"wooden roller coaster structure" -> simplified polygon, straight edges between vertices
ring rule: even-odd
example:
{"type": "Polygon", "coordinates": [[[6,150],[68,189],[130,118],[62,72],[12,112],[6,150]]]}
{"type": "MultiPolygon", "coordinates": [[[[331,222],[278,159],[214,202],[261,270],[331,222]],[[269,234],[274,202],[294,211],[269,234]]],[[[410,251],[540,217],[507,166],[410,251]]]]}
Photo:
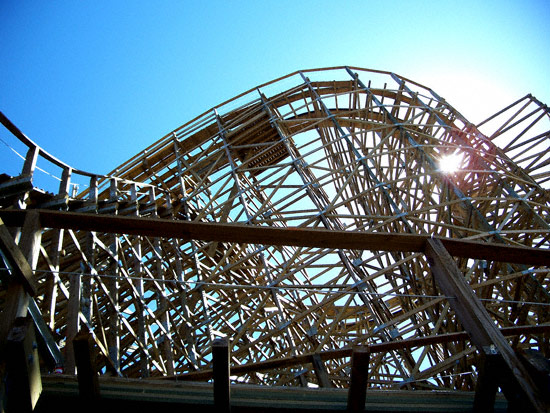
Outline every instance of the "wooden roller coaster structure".
{"type": "Polygon", "coordinates": [[[6,347],[15,321],[30,313],[45,347],[41,354],[43,379],[56,368],[69,376],[82,371],[76,343],[83,334],[90,338],[90,348],[100,354],[92,363],[102,375],[151,380],[216,381],[214,347],[228,342],[231,385],[245,384],[349,389],[348,407],[376,389],[475,391],[475,406],[493,403],[495,390],[485,390],[496,374],[510,378],[498,383],[511,403],[517,393],[540,412],[547,408],[533,369],[533,357],[550,358],[550,295],[548,274],[550,235],[550,109],[529,94],[475,126],[432,90],[394,73],[349,67],[297,71],[248,91],[208,111],[171,132],[105,176],[77,170],[49,155],[1,114],[2,125],[29,149],[20,176],[3,176],[0,186],[0,216],[2,220],[1,345],[6,347]],[[32,184],[39,159],[59,169],[59,191],[49,194],[32,184]],[[89,187],[78,195],[69,190],[76,176],[89,180],[89,187]],[[455,169],[445,167],[455,157],[455,169]]]}

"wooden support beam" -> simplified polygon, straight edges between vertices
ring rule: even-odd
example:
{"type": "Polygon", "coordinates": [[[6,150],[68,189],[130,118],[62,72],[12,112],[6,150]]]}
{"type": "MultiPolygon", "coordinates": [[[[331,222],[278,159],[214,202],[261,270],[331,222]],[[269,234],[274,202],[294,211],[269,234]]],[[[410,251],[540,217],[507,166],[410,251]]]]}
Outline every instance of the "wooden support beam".
{"type": "MultiPolygon", "coordinates": [[[[530,405],[516,379],[508,366],[502,356],[495,347],[485,347],[481,353],[481,359],[478,365],[478,377],[476,385],[474,403],[474,412],[494,412],[494,407],[496,393],[499,387],[504,394],[508,402],[508,411],[513,412],[519,412],[526,409],[530,405]]],[[[548,399],[543,393],[544,399],[547,403],[548,399]]]]}
{"type": "MultiPolygon", "coordinates": [[[[415,252],[424,252],[426,243],[432,237],[425,235],[394,233],[376,233],[360,231],[344,231],[302,228],[284,228],[244,225],[183,221],[114,215],[104,215],[45,210],[37,210],[40,214],[41,221],[44,228],[60,228],[111,233],[126,234],[212,241],[328,248],[360,250],[415,252]]],[[[458,257],[483,259],[493,261],[546,266],[550,260],[550,249],[513,246],[493,243],[433,237],[441,242],[450,254],[458,257]]],[[[19,226],[27,212],[18,210],[0,210],[0,216],[8,226],[19,226]]]]}
{"type": "MultiPolygon", "coordinates": [[[[108,330],[107,331],[107,338],[108,352],[114,366],[117,371],[120,367],[120,334],[119,305],[119,283],[118,278],[114,277],[106,280],[106,283],[112,304],[106,308],[108,330]]],[[[116,235],[109,235],[110,245],[110,249],[113,258],[109,264],[109,270],[111,274],[118,276],[120,271],[118,266],[119,252],[119,244],[116,235]]]]}
{"type": "Polygon", "coordinates": [[[79,393],[82,403],[86,406],[97,402],[100,398],[100,390],[98,380],[97,370],[93,355],[93,339],[88,329],[83,329],[73,338],[73,345],[76,364],[79,389],[79,393]]]}
{"type": "Polygon", "coordinates": [[[0,317],[0,397],[4,390],[4,374],[6,373],[7,365],[11,358],[8,348],[8,338],[12,331],[14,323],[18,316],[25,318],[29,295],[35,295],[36,291],[36,286],[30,265],[18,246],[13,240],[12,236],[0,218],[0,249],[7,261],[8,265],[13,272],[14,277],[5,277],[6,281],[5,301],[2,307],[2,317],[0,317]]]}
{"type": "Polygon", "coordinates": [[[40,149],[38,146],[31,146],[28,150],[26,156],[21,175],[30,175],[32,176],[36,167],[36,164],[38,157],[40,149]]]}
{"type": "MultiPolygon", "coordinates": [[[[470,337],[467,332],[457,332],[416,338],[378,343],[368,346],[370,353],[378,353],[403,349],[410,349],[435,344],[465,341],[470,337]]],[[[262,361],[260,362],[234,366],[231,371],[236,376],[279,368],[285,368],[307,363],[311,361],[312,354],[306,354],[262,361]]],[[[537,326],[519,326],[500,329],[504,336],[516,336],[526,334],[537,334],[550,333],[550,325],[539,325],[537,326]]],[[[213,375],[212,370],[202,370],[200,371],[187,373],[179,375],[158,377],[160,379],[172,379],[196,381],[209,380],[213,375]]],[[[321,360],[329,360],[347,357],[351,357],[353,349],[349,347],[339,349],[323,351],[318,353],[321,360]]]]}
{"type": "Polygon", "coordinates": [[[39,369],[37,347],[32,321],[26,317],[30,295],[36,292],[36,286],[32,270],[36,265],[41,237],[39,214],[32,211],[26,214],[23,222],[19,245],[15,245],[9,233],[0,220],[0,228],[1,248],[15,274],[14,279],[9,280],[5,295],[5,301],[0,324],[0,387],[4,386],[4,363],[6,367],[8,385],[6,388],[8,403],[21,399],[21,409],[12,407],[12,411],[31,411],[38,399],[41,389],[41,381],[39,369]],[[15,385],[8,384],[13,378],[15,385]]]}
{"type": "Polygon", "coordinates": [[[491,348],[485,348],[482,354],[481,361],[478,366],[478,376],[475,390],[474,407],[474,412],[485,413],[490,413],[494,411],[494,406],[496,394],[498,387],[498,381],[497,381],[502,359],[501,355],[495,350],[491,350],[491,348]]]}
{"type": "Polygon", "coordinates": [[[501,355],[513,374],[527,399],[535,411],[542,412],[547,411],[547,407],[541,400],[539,392],[529,374],[487,312],[464,277],[454,260],[445,248],[439,239],[429,239],[426,244],[426,255],[436,282],[439,287],[445,295],[455,297],[448,301],[461,323],[469,334],[472,341],[480,351],[487,347],[494,346],[501,355]]]}
{"type": "Polygon", "coordinates": [[[34,408],[41,394],[42,388],[38,355],[38,348],[34,333],[33,323],[30,317],[24,318],[17,318],[7,338],[7,342],[5,352],[5,356],[7,361],[6,392],[7,412],[31,412],[34,408]]]}
{"type": "Polygon", "coordinates": [[[311,357],[312,364],[320,387],[326,387],[328,388],[333,387],[329,377],[326,367],[323,362],[319,354],[320,353],[314,353],[311,357]]]}
{"type": "Polygon", "coordinates": [[[347,411],[351,413],[363,412],[365,408],[367,386],[368,380],[368,372],[370,357],[370,350],[366,347],[358,347],[353,349],[351,364],[351,382],[348,392],[347,407],[347,411]]]}
{"type": "Polygon", "coordinates": [[[36,281],[32,273],[32,270],[27,260],[19,247],[15,242],[9,231],[0,218],[0,250],[2,250],[7,260],[19,282],[24,286],[26,292],[31,296],[35,296],[37,287],[36,285],[36,281]]]}
{"type": "Polygon", "coordinates": [[[229,413],[231,411],[230,388],[230,355],[229,342],[227,338],[219,338],[213,341],[212,348],[213,358],[214,404],[217,412],[225,412],[229,413]]]}
{"type": "Polygon", "coordinates": [[[80,317],[79,318],[80,310],[81,286],[81,274],[74,274],[69,281],[69,299],[67,311],[67,325],[65,334],[66,338],[65,353],[64,355],[65,359],[65,374],[75,374],[76,363],[75,361],[74,348],[71,344],[79,329],[80,317]]]}

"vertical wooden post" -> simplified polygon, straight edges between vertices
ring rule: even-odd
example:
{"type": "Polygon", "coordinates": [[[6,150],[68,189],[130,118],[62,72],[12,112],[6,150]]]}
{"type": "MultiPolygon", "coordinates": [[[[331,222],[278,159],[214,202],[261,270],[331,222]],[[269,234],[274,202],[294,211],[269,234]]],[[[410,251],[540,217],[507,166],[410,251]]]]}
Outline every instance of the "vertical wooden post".
{"type": "Polygon", "coordinates": [[[97,206],[98,194],[98,177],[94,175],[90,179],[90,184],[88,198],[88,202],[91,204],[96,204],[97,206]]]}
{"type": "Polygon", "coordinates": [[[37,146],[33,146],[28,149],[22,171],[22,175],[28,175],[32,176],[36,167],[37,159],[39,154],[40,148],[37,146]]]}
{"type": "Polygon", "coordinates": [[[317,353],[312,355],[312,364],[320,387],[325,387],[329,388],[332,387],[328,374],[326,367],[323,362],[319,354],[317,353]]]}
{"type": "Polygon", "coordinates": [[[51,330],[55,331],[55,312],[58,290],[58,285],[57,281],[59,276],[57,272],[59,269],[60,257],[62,248],[64,233],[65,229],[52,229],[52,240],[48,252],[51,262],[51,272],[47,274],[46,285],[42,307],[42,311],[45,320],[51,330]]]}
{"type": "Polygon", "coordinates": [[[109,236],[111,241],[110,250],[113,255],[112,263],[109,266],[110,275],[111,273],[115,277],[106,279],[106,285],[114,307],[107,307],[107,339],[109,355],[116,369],[120,369],[120,340],[119,327],[120,323],[119,316],[119,285],[118,276],[120,272],[118,263],[119,255],[118,237],[113,234],[109,236]]]}
{"type": "MultiPolygon", "coordinates": [[[[85,259],[82,260],[81,264],[81,268],[85,274],[81,281],[81,312],[88,323],[91,323],[92,311],[93,313],[92,302],[92,278],[91,274],[96,274],[95,265],[95,242],[94,237],[95,233],[90,231],[85,235],[83,252],[85,259]]],[[[93,211],[97,211],[98,187],[97,176],[92,176],[90,179],[90,183],[88,203],[93,211]]]]}
{"type": "Polygon", "coordinates": [[[31,319],[27,315],[30,294],[36,294],[36,284],[32,270],[36,263],[41,234],[39,215],[35,210],[25,217],[22,234],[19,245],[15,244],[11,235],[0,218],[0,241],[1,247],[15,274],[8,282],[0,325],[0,397],[1,409],[6,399],[8,411],[31,411],[37,401],[41,391],[41,383],[36,342],[31,319]]]}
{"type": "Polygon", "coordinates": [[[353,349],[351,364],[351,382],[348,392],[347,407],[347,411],[351,413],[363,412],[365,407],[368,378],[368,372],[370,357],[370,350],[366,347],[357,347],[353,349]]]}
{"type": "MultiPolygon", "coordinates": [[[[49,249],[48,254],[50,258],[52,271],[47,274],[44,298],[41,306],[45,321],[51,330],[55,331],[55,312],[57,299],[58,287],[57,281],[59,276],[56,271],[59,271],[60,254],[62,249],[64,229],[52,229],[52,240],[49,249]]],[[[61,181],[59,187],[59,197],[67,200],[69,192],[70,182],[72,171],[72,167],[67,167],[63,169],[61,181]]],[[[61,208],[64,210],[68,210],[68,204],[64,203],[61,208]]]]}
{"type": "Polygon", "coordinates": [[[63,169],[63,170],[59,188],[59,195],[64,197],[69,195],[70,181],[72,173],[72,169],[71,167],[67,167],[63,169]]]}
{"type": "Polygon", "coordinates": [[[7,356],[7,375],[6,379],[7,395],[7,412],[31,412],[34,408],[39,398],[42,389],[37,344],[34,333],[34,326],[30,317],[17,319],[7,338],[6,352],[7,356]]]}
{"type": "MultiPolygon", "coordinates": [[[[134,277],[138,278],[133,280],[137,294],[134,300],[137,319],[137,336],[142,345],[139,350],[140,377],[144,378],[149,377],[149,355],[147,351],[147,339],[146,316],[144,297],[144,290],[142,253],[141,236],[135,236],[132,243],[134,252],[133,257],[133,263],[134,277]]],[[[135,208],[133,212],[134,217],[139,215],[138,190],[136,184],[132,183],[130,187],[130,196],[132,203],[135,208]]]]}
{"type": "Polygon", "coordinates": [[[95,243],[93,232],[89,232],[85,235],[83,251],[85,258],[81,264],[81,268],[83,271],[84,275],[81,282],[81,312],[90,325],[93,311],[92,290],[92,278],[91,274],[95,274],[95,253],[94,249],[95,243]]]}
{"type": "Polygon", "coordinates": [[[473,408],[474,412],[485,413],[490,413],[494,411],[495,396],[498,389],[498,376],[500,363],[503,363],[502,358],[496,350],[491,351],[490,347],[483,352],[481,362],[478,368],[478,376],[475,391],[474,406],[473,408]]]}
{"type": "Polygon", "coordinates": [[[78,332],[79,326],[80,300],[81,290],[81,274],[71,274],[69,282],[69,299],[67,313],[66,343],[65,348],[65,372],[68,374],[75,374],[75,367],[76,367],[74,354],[74,350],[72,345],[72,341],[78,332]]]}
{"type": "Polygon", "coordinates": [[[212,345],[213,361],[213,375],[214,403],[216,411],[220,413],[228,413],[231,411],[230,388],[230,357],[229,340],[226,338],[219,338],[214,340],[212,345]]]}
{"type": "MultiPolygon", "coordinates": [[[[174,367],[174,359],[172,349],[172,339],[170,331],[170,319],[168,309],[168,301],[166,297],[165,273],[162,264],[162,251],[160,239],[156,236],[153,240],[153,245],[155,260],[154,272],[157,279],[163,280],[160,284],[159,289],[156,293],[157,297],[157,306],[159,313],[159,318],[166,332],[160,338],[160,350],[164,359],[166,372],[169,376],[175,374],[174,367]]],[[[151,206],[151,214],[153,218],[158,218],[157,203],[155,190],[152,186],[149,190],[149,203],[151,206]]]]}
{"type": "MultiPolygon", "coordinates": [[[[3,341],[9,332],[16,318],[25,318],[27,315],[27,311],[29,300],[29,295],[26,291],[24,285],[19,281],[14,280],[8,284],[6,295],[6,302],[4,305],[3,317],[0,323],[0,332],[2,335],[0,338],[0,348],[3,341]]],[[[28,211],[26,215],[21,234],[19,245],[20,252],[27,261],[31,269],[35,269],[38,258],[41,236],[40,219],[38,211],[28,211]]],[[[33,282],[33,280],[28,281],[33,282]]]]}
{"type": "Polygon", "coordinates": [[[22,229],[22,231],[19,246],[24,256],[26,257],[29,264],[33,270],[35,269],[39,254],[41,237],[42,233],[41,231],[40,216],[38,211],[27,211],[22,229]]]}
{"type": "MultiPolygon", "coordinates": [[[[110,250],[112,254],[112,260],[109,266],[109,273],[115,276],[106,280],[106,284],[114,307],[107,307],[107,342],[109,355],[116,369],[120,369],[120,340],[119,327],[120,323],[119,316],[119,283],[118,276],[120,272],[119,267],[119,243],[117,234],[109,234],[110,246],[110,250]]],[[[109,202],[115,207],[112,213],[116,213],[116,206],[118,194],[117,185],[117,180],[112,177],[110,181],[109,202]]]]}
{"type": "MultiPolygon", "coordinates": [[[[6,346],[7,376],[8,381],[7,394],[8,411],[32,411],[40,395],[42,389],[36,339],[34,335],[34,329],[31,318],[27,317],[29,301],[29,295],[20,282],[11,282],[8,287],[3,325],[13,325],[9,333],[6,346]]],[[[19,248],[22,255],[26,258],[31,269],[36,268],[41,240],[41,233],[40,214],[36,211],[28,211],[25,217],[19,242],[19,248]]]]}
{"type": "Polygon", "coordinates": [[[100,393],[96,366],[93,354],[92,336],[86,328],[78,333],[73,340],[73,344],[77,370],[77,374],[79,389],[79,395],[81,400],[86,407],[91,403],[93,405],[99,401],[100,393]]]}

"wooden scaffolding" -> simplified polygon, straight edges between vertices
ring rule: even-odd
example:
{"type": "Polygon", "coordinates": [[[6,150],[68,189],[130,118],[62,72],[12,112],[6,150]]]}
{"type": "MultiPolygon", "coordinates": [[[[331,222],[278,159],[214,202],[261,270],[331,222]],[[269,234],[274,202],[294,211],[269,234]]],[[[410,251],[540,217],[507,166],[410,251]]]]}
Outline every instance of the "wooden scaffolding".
{"type": "MultiPolygon", "coordinates": [[[[35,324],[43,376],[55,371],[84,380],[81,397],[100,398],[96,374],[151,381],[214,381],[214,398],[224,405],[230,404],[225,384],[348,389],[347,410],[362,410],[366,393],[389,390],[471,392],[476,410],[494,405],[496,387],[503,390],[510,406],[527,403],[540,412],[548,407],[542,390],[549,371],[541,367],[550,355],[549,239],[550,235],[550,109],[529,94],[476,126],[431,89],[393,73],[348,67],[298,71],[250,90],[210,110],[173,131],[105,176],[73,169],[36,145],[2,114],[0,119],[7,130],[29,149],[20,176],[0,176],[1,264],[0,282],[1,316],[0,346],[15,354],[19,347],[28,360],[29,350],[22,343],[35,324]],[[59,191],[48,193],[32,185],[38,159],[59,169],[59,191]],[[69,189],[76,178],[88,180],[88,189],[77,194],[69,189]]],[[[40,373],[8,374],[21,368],[6,362],[2,366],[10,377],[37,385],[18,388],[32,409],[40,393],[40,373]]]]}

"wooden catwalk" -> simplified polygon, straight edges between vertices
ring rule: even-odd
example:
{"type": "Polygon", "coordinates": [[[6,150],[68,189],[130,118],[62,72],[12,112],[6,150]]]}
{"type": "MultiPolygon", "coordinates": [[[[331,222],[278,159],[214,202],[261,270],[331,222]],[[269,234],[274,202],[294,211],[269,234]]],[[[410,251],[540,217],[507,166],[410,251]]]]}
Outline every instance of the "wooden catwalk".
{"type": "MultiPolygon", "coordinates": [[[[448,394],[447,411],[462,394],[470,394],[467,405],[480,411],[493,405],[499,387],[511,409],[529,405],[538,412],[547,410],[550,319],[549,267],[550,263],[550,109],[530,94],[475,126],[431,89],[393,73],[349,67],[299,71],[251,89],[189,121],[104,176],[75,169],[37,146],[2,114],[3,130],[28,148],[20,176],[0,176],[1,251],[0,270],[0,344],[5,360],[2,367],[9,380],[32,383],[27,390],[8,386],[3,395],[8,412],[16,399],[38,407],[55,391],[54,380],[73,380],[78,366],[81,398],[106,401],[102,383],[115,379],[151,386],[172,381],[212,382],[216,412],[233,405],[228,394],[255,385],[260,389],[321,388],[314,394],[347,394],[343,408],[360,412],[371,394],[448,394]],[[37,162],[58,172],[59,191],[47,192],[33,184],[37,162]],[[19,349],[26,359],[35,351],[35,373],[17,362],[19,349]],[[72,190],[75,179],[86,179],[86,189],[77,193],[72,190]],[[37,349],[24,344],[28,334],[36,334],[37,349]]],[[[263,407],[272,407],[268,392],[263,407]]]]}

